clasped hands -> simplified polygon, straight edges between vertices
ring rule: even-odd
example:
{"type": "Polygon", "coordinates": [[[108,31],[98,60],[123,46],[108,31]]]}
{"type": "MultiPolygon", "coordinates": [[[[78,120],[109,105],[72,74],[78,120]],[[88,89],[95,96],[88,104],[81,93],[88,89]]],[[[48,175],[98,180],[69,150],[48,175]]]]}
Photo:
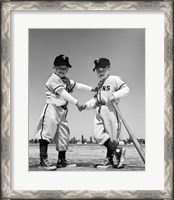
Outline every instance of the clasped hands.
{"type": "MultiPolygon", "coordinates": [[[[85,110],[86,109],[86,105],[84,104],[82,104],[78,102],[77,101],[76,105],[79,111],[85,110]]],[[[97,86],[96,88],[92,88],[91,91],[93,92],[97,92],[98,88],[97,90],[97,86]]]]}
{"type": "Polygon", "coordinates": [[[84,104],[82,104],[78,102],[77,101],[76,105],[79,111],[85,110],[86,109],[86,105],[84,104]]]}
{"type": "MultiPolygon", "coordinates": [[[[79,111],[82,111],[86,109],[86,105],[84,104],[82,104],[78,102],[77,101],[76,105],[79,111]]],[[[108,98],[108,102],[112,102],[114,99],[114,95],[110,95],[108,98]]]]}

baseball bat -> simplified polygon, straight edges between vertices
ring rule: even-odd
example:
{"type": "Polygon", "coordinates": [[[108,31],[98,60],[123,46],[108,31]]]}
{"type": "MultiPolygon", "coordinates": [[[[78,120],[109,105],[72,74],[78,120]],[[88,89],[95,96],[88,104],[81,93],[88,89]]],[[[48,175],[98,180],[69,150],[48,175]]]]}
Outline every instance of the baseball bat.
{"type": "Polygon", "coordinates": [[[133,142],[133,143],[142,159],[145,164],[145,154],[143,149],[142,148],[142,147],[137,140],[137,139],[130,129],[128,125],[122,115],[117,105],[113,102],[114,107],[119,116],[127,131],[129,135],[133,142]]]}

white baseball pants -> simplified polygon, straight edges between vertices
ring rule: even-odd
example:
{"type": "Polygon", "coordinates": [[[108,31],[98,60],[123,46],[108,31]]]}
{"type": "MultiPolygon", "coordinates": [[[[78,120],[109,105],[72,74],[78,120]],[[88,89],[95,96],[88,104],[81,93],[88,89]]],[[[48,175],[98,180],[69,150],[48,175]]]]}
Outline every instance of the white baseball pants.
{"type": "Polygon", "coordinates": [[[36,139],[44,139],[48,141],[49,142],[55,141],[56,145],[56,150],[59,151],[64,151],[68,149],[69,144],[70,132],[68,126],[68,122],[66,118],[67,112],[67,110],[65,110],[61,107],[58,107],[54,105],[50,104],[46,104],[41,115],[37,128],[36,139]]]}
{"type": "Polygon", "coordinates": [[[96,113],[94,121],[94,138],[98,144],[103,145],[110,137],[111,141],[116,140],[116,141],[119,139],[120,133],[121,124],[117,114],[115,110],[113,105],[110,103],[101,106],[96,108],[96,113]]]}

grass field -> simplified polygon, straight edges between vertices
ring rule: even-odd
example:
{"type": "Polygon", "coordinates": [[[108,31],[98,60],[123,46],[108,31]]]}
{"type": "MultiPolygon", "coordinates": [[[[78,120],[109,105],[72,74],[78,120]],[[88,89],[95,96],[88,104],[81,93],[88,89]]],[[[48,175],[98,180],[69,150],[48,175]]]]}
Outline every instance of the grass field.
{"type": "MultiPolygon", "coordinates": [[[[106,150],[104,146],[100,146],[95,144],[81,145],[77,144],[79,145],[70,145],[68,150],[67,153],[67,160],[73,163],[77,163],[77,167],[71,167],[58,169],[56,170],[63,171],[90,171],[103,170],[103,169],[98,169],[93,166],[97,163],[102,163],[105,158],[106,154],[106,150]]],[[[126,150],[125,167],[121,169],[112,168],[106,169],[105,168],[104,171],[118,170],[123,171],[140,171],[145,170],[145,165],[137,151],[134,145],[125,145],[126,150]]],[[[37,144],[30,144],[29,147],[29,171],[36,171],[39,164],[39,145],[37,144]]],[[[49,160],[55,164],[56,166],[57,158],[57,151],[55,150],[55,146],[54,144],[50,144],[48,150],[49,160]]]]}

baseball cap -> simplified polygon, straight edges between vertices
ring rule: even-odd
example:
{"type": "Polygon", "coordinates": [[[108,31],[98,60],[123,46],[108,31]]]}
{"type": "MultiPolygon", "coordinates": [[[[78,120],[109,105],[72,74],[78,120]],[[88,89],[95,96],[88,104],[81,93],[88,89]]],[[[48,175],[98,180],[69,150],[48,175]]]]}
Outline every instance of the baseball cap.
{"type": "Polygon", "coordinates": [[[100,59],[96,59],[94,62],[95,66],[93,69],[93,71],[94,71],[99,68],[104,68],[108,66],[110,66],[110,62],[109,59],[105,58],[98,58],[100,59]]]}
{"type": "Polygon", "coordinates": [[[55,58],[53,65],[54,63],[54,66],[62,66],[60,65],[66,66],[70,68],[72,67],[69,62],[69,58],[66,56],[62,54],[58,56],[55,58]]]}

